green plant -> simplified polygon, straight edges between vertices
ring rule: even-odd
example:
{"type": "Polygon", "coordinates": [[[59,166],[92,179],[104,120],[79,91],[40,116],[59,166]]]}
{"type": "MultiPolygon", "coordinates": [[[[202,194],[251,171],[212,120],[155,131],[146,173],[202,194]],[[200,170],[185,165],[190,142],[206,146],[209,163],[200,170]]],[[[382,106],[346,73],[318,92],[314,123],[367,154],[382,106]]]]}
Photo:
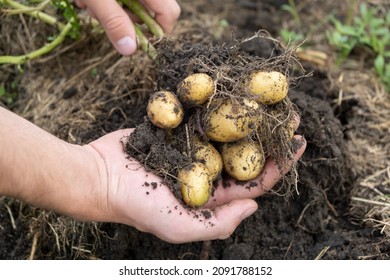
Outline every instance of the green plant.
{"type": "Polygon", "coordinates": [[[295,46],[301,45],[305,38],[305,36],[302,31],[302,21],[297,8],[296,4],[294,0],[289,0],[288,3],[281,6],[281,9],[288,12],[293,18],[294,22],[294,29],[296,28],[296,30],[294,30],[285,28],[281,28],[279,32],[281,39],[286,45],[290,45],[291,44],[295,46]],[[297,30],[301,30],[300,31],[295,31],[297,30]]]}
{"type": "Polygon", "coordinates": [[[305,37],[302,33],[300,33],[290,30],[285,29],[281,29],[279,32],[281,39],[285,44],[288,44],[299,45],[304,41],[305,37]]]}
{"type": "Polygon", "coordinates": [[[301,17],[300,19],[299,13],[294,0],[288,0],[288,4],[285,4],[281,6],[282,10],[284,10],[288,12],[293,16],[295,24],[296,24],[298,28],[300,28],[302,24],[301,17]]]}
{"type": "Polygon", "coordinates": [[[389,92],[390,90],[390,11],[383,17],[379,17],[379,11],[373,7],[368,7],[363,2],[359,7],[359,15],[354,17],[351,24],[344,23],[333,17],[330,19],[336,28],[332,31],[327,32],[327,36],[329,43],[339,51],[337,62],[339,66],[350,55],[352,51],[358,47],[366,50],[374,55],[374,62],[373,60],[374,69],[389,92]]]}
{"type": "Polygon", "coordinates": [[[2,103],[8,106],[12,105],[15,101],[17,96],[16,87],[16,83],[14,82],[12,82],[10,86],[10,90],[7,90],[5,86],[4,85],[0,85],[0,103],[2,103]]]}
{"type": "MultiPolygon", "coordinates": [[[[61,44],[68,37],[77,40],[80,36],[80,21],[73,5],[70,0],[44,0],[38,1],[39,4],[35,6],[28,6],[13,0],[0,0],[0,11],[10,15],[19,14],[24,14],[36,18],[41,21],[60,29],[60,34],[53,36],[48,36],[48,43],[38,49],[26,54],[17,56],[9,55],[0,56],[0,64],[17,64],[19,65],[48,53],[61,44]],[[54,6],[62,18],[57,18],[46,13],[45,10],[48,5],[54,6]]],[[[163,29],[137,0],[118,0],[120,4],[125,6],[132,12],[139,17],[153,35],[159,37],[163,36],[163,29]]],[[[135,26],[138,42],[141,49],[154,60],[158,52],[145,36],[140,26],[138,24],[135,26]]],[[[33,5],[32,1],[28,1],[28,5],[33,5]]]]}

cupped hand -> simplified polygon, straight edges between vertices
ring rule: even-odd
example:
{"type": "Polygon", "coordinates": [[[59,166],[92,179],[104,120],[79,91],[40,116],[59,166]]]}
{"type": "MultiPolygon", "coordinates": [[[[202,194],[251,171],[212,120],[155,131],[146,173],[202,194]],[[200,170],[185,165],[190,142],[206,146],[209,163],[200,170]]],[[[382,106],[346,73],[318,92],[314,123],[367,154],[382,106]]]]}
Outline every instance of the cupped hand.
{"type": "MultiPolygon", "coordinates": [[[[133,22],[134,16],[128,13],[120,6],[116,0],[106,0],[102,1],[90,0],[75,0],[76,4],[81,8],[86,8],[93,17],[97,18],[102,25],[109,39],[115,48],[123,55],[131,55],[136,51],[137,47],[135,32],[133,22]]],[[[174,0],[167,0],[163,1],[153,0],[140,0],[139,2],[149,11],[153,14],[156,20],[167,33],[171,32],[180,14],[181,10],[179,4],[174,0]]]]}
{"type": "MultiPolygon", "coordinates": [[[[138,230],[151,233],[166,241],[173,243],[180,243],[203,240],[224,239],[230,236],[242,220],[254,213],[257,209],[257,204],[253,199],[261,195],[274,186],[282,175],[274,161],[268,160],[262,173],[256,180],[258,185],[249,189],[232,181],[229,182],[229,188],[218,187],[214,195],[205,206],[200,209],[190,209],[182,205],[167,186],[163,184],[161,178],[145,170],[136,160],[128,158],[123,150],[123,142],[133,130],[127,129],[117,131],[104,136],[84,147],[94,154],[98,163],[97,166],[104,166],[106,170],[100,170],[102,181],[101,190],[97,192],[97,203],[104,212],[104,220],[126,224],[136,227],[138,230]]],[[[306,147],[306,143],[301,136],[295,136],[296,141],[303,141],[295,156],[294,161],[299,159],[306,147]]],[[[281,172],[288,172],[287,168],[281,172]]]]}

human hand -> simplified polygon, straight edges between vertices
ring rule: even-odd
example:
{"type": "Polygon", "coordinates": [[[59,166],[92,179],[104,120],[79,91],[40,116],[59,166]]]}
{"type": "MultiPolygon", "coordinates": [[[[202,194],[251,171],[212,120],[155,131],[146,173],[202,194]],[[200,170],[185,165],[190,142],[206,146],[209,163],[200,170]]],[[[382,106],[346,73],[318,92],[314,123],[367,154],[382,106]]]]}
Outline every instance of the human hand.
{"type": "MultiPolygon", "coordinates": [[[[107,0],[103,1],[89,0],[75,0],[76,4],[81,8],[86,8],[93,17],[97,18],[102,25],[109,39],[115,48],[123,55],[132,55],[137,49],[136,37],[133,22],[136,20],[134,15],[125,13],[127,12],[120,6],[116,0],[107,0]]],[[[139,2],[148,10],[153,13],[156,20],[161,26],[165,32],[170,33],[172,30],[181,12],[180,7],[175,0],[157,1],[159,0],[140,0],[139,2]]]]}
{"type": "MultiPolygon", "coordinates": [[[[98,172],[101,176],[101,189],[95,193],[97,197],[91,198],[97,202],[92,205],[99,205],[99,211],[92,211],[92,213],[103,212],[99,219],[104,221],[117,222],[134,226],[140,231],[149,232],[168,242],[177,243],[216,239],[224,239],[230,236],[242,220],[254,213],[257,209],[257,203],[252,199],[263,194],[275,185],[282,175],[280,171],[273,160],[268,160],[262,173],[256,180],[258,186],[248,189],[241,185],[236,184],[233,180],[229,182],[229,188],[224,188],[220,185],[205,206],[200,209],[187,209],[176,198],[168,187],[163,184],[161,178],[151,173],[146,172],[144,168],[135,160],[126,158],[120,140],[129,135],[132,130],[127,129],[111,133],[104,136],[84,147],[94,154],[98,163],[97,166],[102,166],[106,169],[98,172]],[[205,217],[204,213],[210,214],[205,217]]],[[[302,136],[295,136],[295,141],[303,141],[295,156],[294,161],[299,159],[307,146],[302,136]]],[[[93,220],[97,217],[86,217],[93,220]]],[[[286,168],[283,173],[287,172],[289,168],[286,168]]]]}

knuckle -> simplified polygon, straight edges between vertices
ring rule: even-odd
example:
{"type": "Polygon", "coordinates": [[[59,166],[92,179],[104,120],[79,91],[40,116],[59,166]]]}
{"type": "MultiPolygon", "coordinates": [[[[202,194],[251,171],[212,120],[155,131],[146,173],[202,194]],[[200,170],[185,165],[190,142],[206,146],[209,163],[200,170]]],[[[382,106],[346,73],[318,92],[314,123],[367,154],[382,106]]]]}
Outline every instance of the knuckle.
{"type": "Polygon", "coordinates": [[[122,16],[112,16],[103,21],[102,23],[106,30],[110,32],[111,31],[115,31],[124,27],[125,27],[126,23],[126,19],[122,16]]]}

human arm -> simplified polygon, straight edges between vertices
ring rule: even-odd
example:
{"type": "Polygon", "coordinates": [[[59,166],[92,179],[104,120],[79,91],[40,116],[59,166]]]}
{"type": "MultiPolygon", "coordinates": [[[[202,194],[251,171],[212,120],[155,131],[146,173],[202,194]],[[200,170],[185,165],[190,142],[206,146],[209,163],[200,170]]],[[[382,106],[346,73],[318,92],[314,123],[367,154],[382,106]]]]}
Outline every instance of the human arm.
{"type": "MultiPolygon", "coordinates": [[[[131,15],[129,16],[116,0],[107,0],[103,1],[89,0],[76,0],[77,5],[82,8],[87,8],[91,15],[97,18],[100,22],[113,45],[122,55],[130,55],[134,53],[137,47],[134,27],[133,22],[134,17],[131,15]]],[[[142,0],[144,1],[139,1],[144,7],[153,13],[156,20],[167,33],[171,32],[181,12],[180,7],[175,0],[157,1],[159,0],[142,0]]]]}
{"type": "MultiPolygon", "coordinates": [[[[133,226],[142,231],[149,232],[169,242],[176,243],[223,238],[230,236],[242,220],[257,210],[257,203],[252,199],[260,195],[273,186],[280,177],[278,169],[269,161],[261,186],[250,191],[232,182],[231,187],[226,191],[219,187],[205,209],[189,210],[182,205],[158,176],[148,172],[135,160],[128,159],[123,151],[121,140],[131,133],[131,129],[121,130],[108,134],[84,146],[68,144],[0,106],[0,194],[17,198],[36,206],[53,210],[80,220],[122,223],[133,226]],[[202,210],[208,210],[211,215],[206,222],[202,210]]],[[[296,161],[305,149],[304,143],[295,156],[296,161]]]]}

